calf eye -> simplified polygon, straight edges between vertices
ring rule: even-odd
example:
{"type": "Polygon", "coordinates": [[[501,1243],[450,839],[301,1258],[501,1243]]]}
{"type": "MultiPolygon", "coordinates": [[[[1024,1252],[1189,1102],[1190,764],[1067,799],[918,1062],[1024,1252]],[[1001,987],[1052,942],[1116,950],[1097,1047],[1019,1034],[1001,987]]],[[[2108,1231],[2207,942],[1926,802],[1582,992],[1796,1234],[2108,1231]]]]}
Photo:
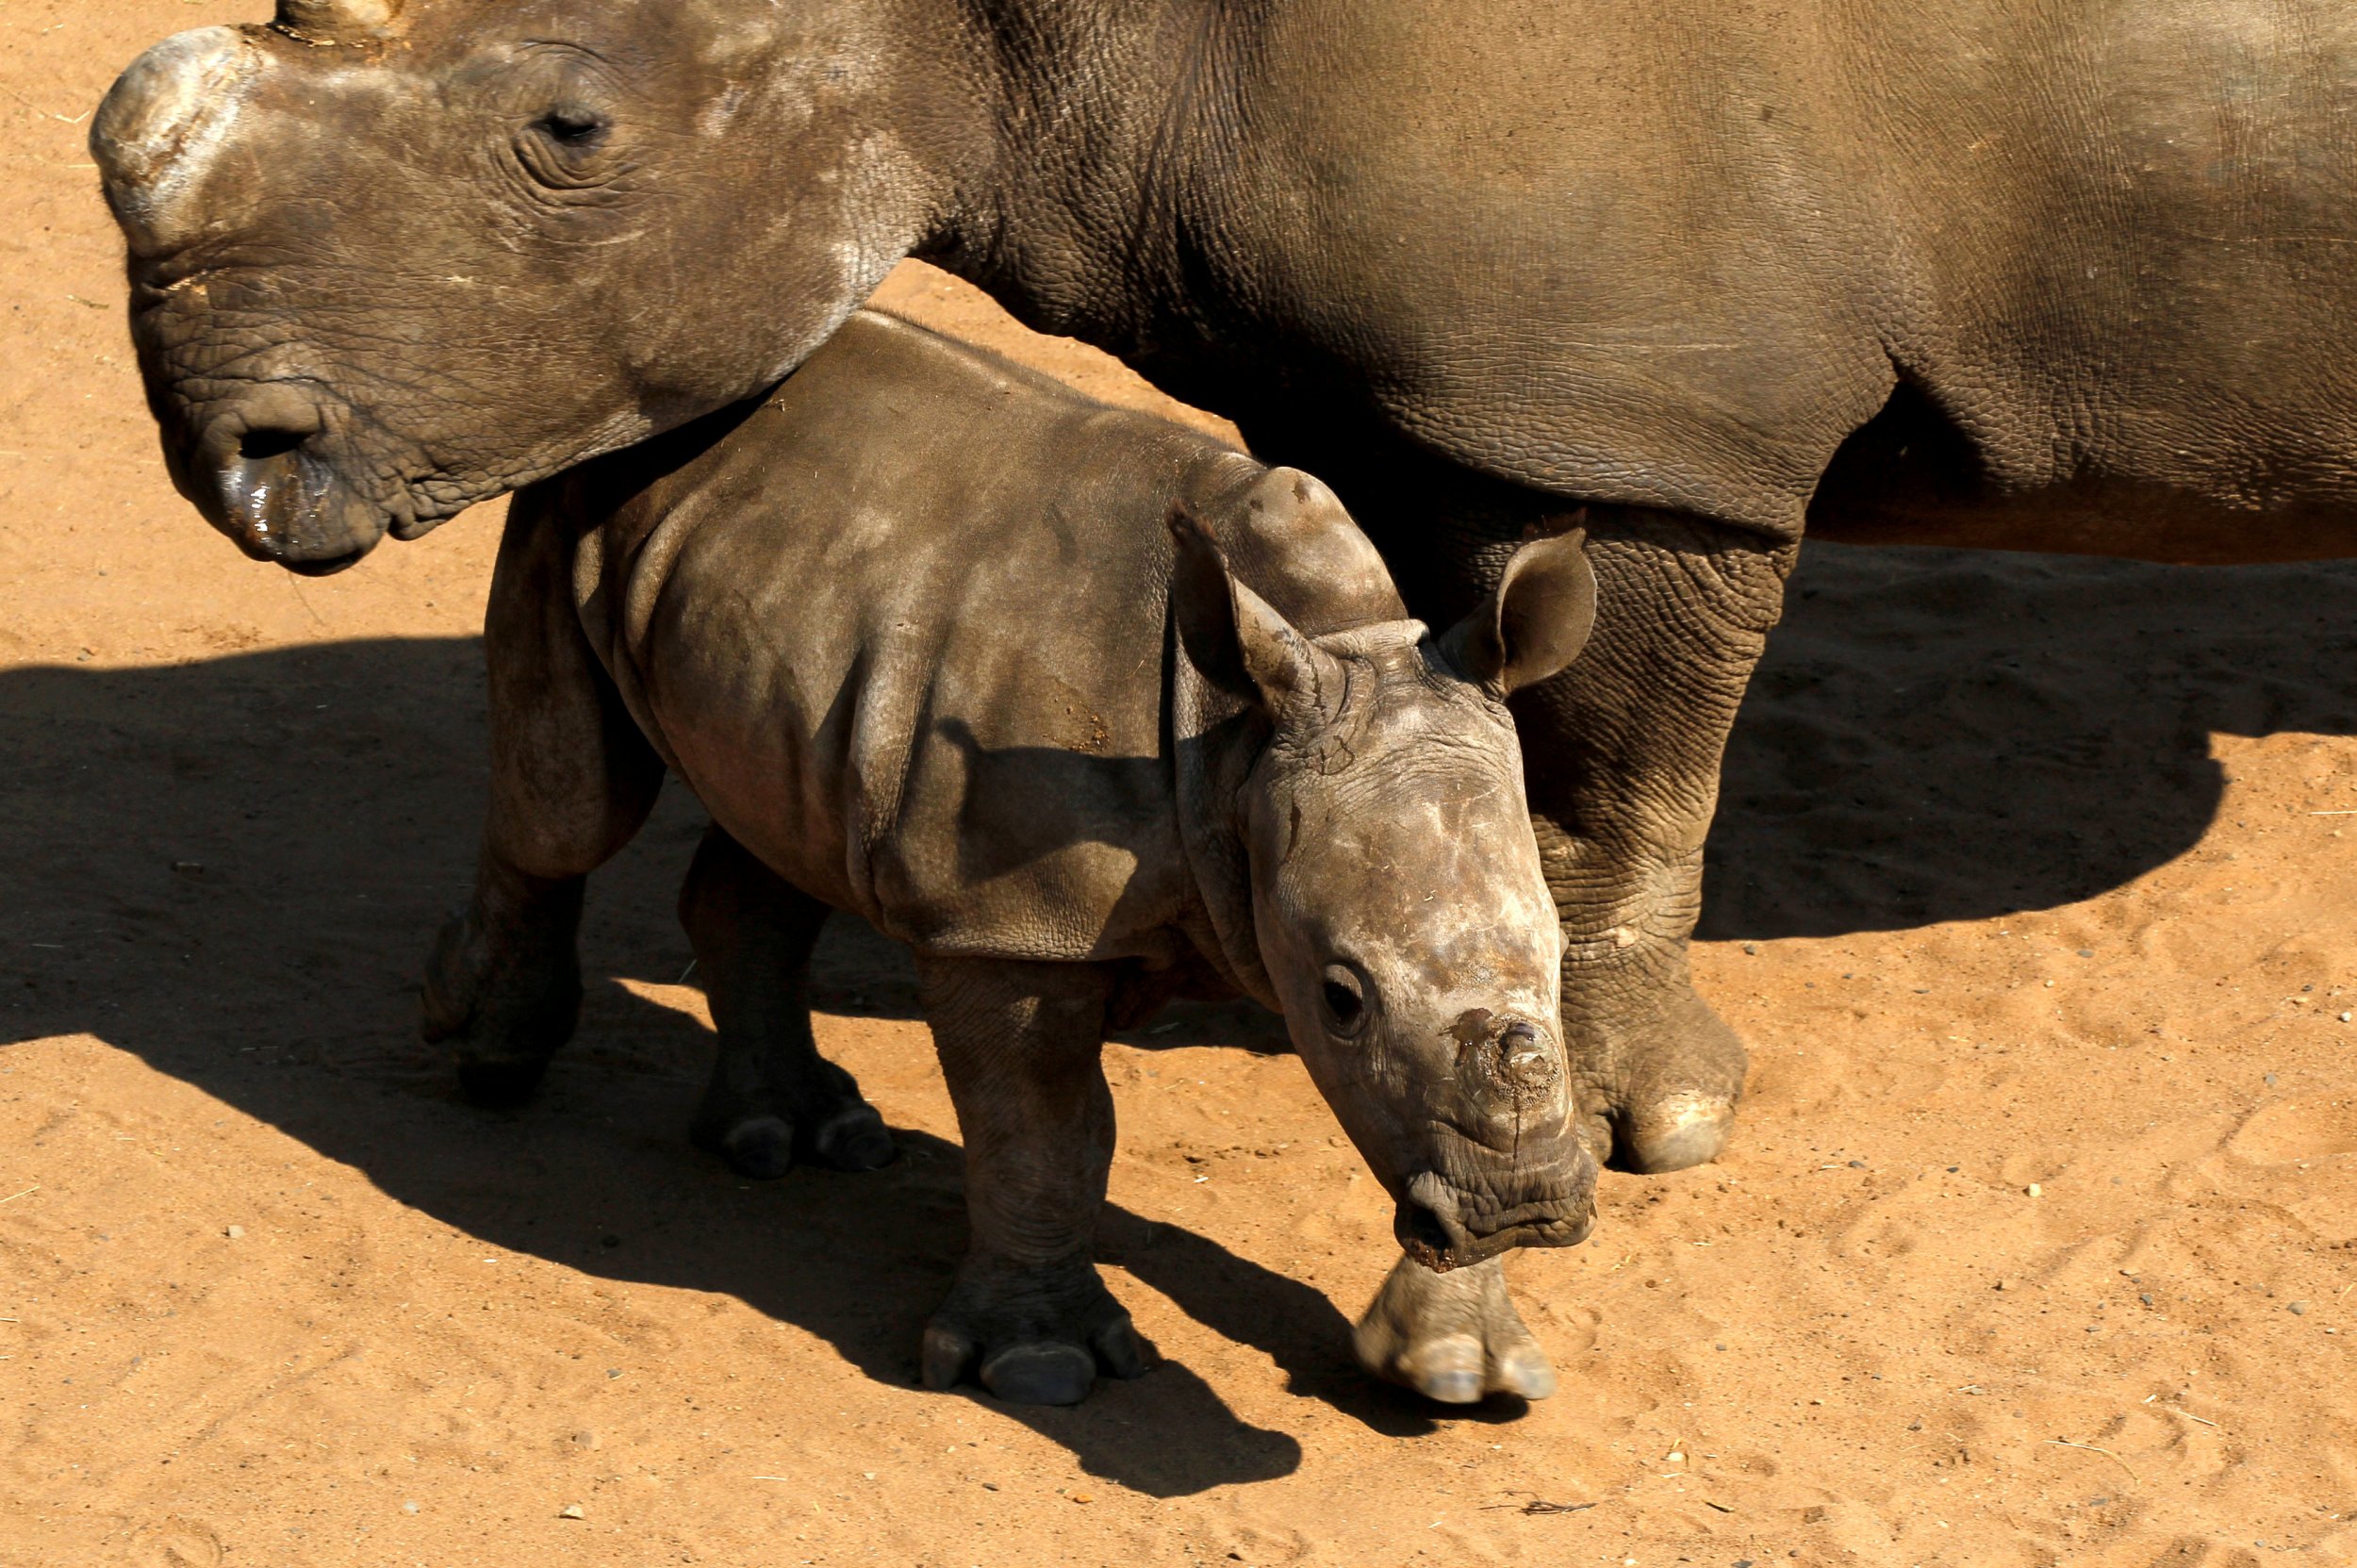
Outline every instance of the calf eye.
{"type": "Polygon", "coordinates": [[[1363,1023],[1365,1012],[1363,984],[1356,972],[1341,964],[1327,967],[1322,984],[1321,996],[1329,1030],[1339,1036],[1347,1037],[1356,1033],[1363,1023]]]}

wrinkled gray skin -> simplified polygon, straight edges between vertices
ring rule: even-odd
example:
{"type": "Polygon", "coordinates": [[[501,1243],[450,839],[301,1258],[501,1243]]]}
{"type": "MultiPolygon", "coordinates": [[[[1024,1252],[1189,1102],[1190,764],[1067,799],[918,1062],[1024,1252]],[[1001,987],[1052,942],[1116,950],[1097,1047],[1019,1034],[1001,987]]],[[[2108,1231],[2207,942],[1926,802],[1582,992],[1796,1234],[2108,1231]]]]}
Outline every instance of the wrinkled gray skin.
{"type": "MultiPolygon", "coordinates": [[[[1102,1370],[1134,1377],[1145,1355],[1090,1259],[1114,1136],[1099,1042],[1178,995],[1250,995],[1281,1011],[1310,1073],[1397,1205],[1399,1240],[1435,1278],[1519,1246],[1575,1244],[1591,1222],[1595,1163],[1578,1140],[1557,1027],[1560,939],[1531,834],[1507,694],[1568,664],[1592,619],[1594,583],[1574,534],[1525,545],[1500,590],[1437,641],[1405,609],[1375,552],[1324,486],[1152,417],[1106,408],[1025,370],[889,317],[857,314],[774,395],[524,491],[514,506],[488,612],[496,782],[479,898],[431,966],[428,1009],[480,1093],[513,1096],[536,1078],[574,1011],[569,939],[549,946],[533,1016],[486,1032],[481,1011],[531,995],[486,960],[536,933],[569,935],[579,878],[543,878],[547,770],[599,761],[611,784],[585,797],[635,802],[599,826],[612,847],[635,828],[666,763],[692,785],[715,817],[681,900],[721,1042],[695,1133],[749,1176],[783,1175],[797,1155],[856,1169],[891,1158],[882,1121],[812,1042],[804,967],[827,909],[852,909],[910,947],[966,1151],[971,1248],[925,1339],[924,1376],[938,1388],[969,1375],[1010,1400],[1071,1403],[1102,1370]],[[561,898],[562,922],[528,907],[561,898]]],[[[1435,1374],[1546,1393],[1551,1374],[1526,1337],[1487,1363],[1478,1339],[1435,1374]]]]}
{"type": "MultiPolygon", "coordinates": [[[[167,454],[187,494],[254,554],[324,570],[486,497],[750,395],[801,360],[903,254],[921,254],[982,285],[1030,324],[1105,345],[1177,393],[1236,419],[1258,454],[1330,479],[1428,622],[1448,623],[1495,583],[1516,542],[1585,508],[1604,609],[1593,644],[1570,671],[1516,698],[1533,819],[1565,937],[1562,1027],[1590,1139],[1621,1164],[1658,1171],[1710,1158],[1727,1133],[1744,1068],[1741,1046],[1689,984],[1687,951],[1722,744],[1802,534],[2122,553],[2168,559],[2289,559],[2357,553],[2348,344],[2357,336],[2357,8],[2238,0],[408,0],[288,1],[278,29],[184,34],[133,66],[93,123],[93,148],[130,244],[134,330],[167,454]]],[[[1472,1269],[1391,1286],[1369,1322],[1478,1324],[1502,1294],[1472,1269]]]]}

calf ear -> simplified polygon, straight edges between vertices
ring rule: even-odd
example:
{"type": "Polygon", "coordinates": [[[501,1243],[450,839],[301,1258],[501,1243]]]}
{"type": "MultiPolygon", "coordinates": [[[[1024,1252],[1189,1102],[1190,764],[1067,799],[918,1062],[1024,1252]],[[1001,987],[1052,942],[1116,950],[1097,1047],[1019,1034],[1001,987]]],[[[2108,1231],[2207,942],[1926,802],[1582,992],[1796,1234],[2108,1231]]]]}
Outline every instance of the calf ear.
{"type": "Polygon", "coordinates": [[[1468,679],[1502,696],[1549,678],[1568,667],[1586,644],[1595,619],[1597,583],[1584,552],[1585,530],[1576,530],[1525,543],[1510,558],[1499,584],[1472,613],[1440,638],[1441,649],[1468,679]]]}
{"type": "Polygon", "coordinates": [[[1174,506],[1167,520],[1176,547],[1172,589],[1173,609],[1185,655],[1213,684],[1257,703],[1276,721],[1305,721],[1327,711],[1343,688],[1341,667],[1233,574],[1217,541],[1183,503],[1174,506]]]}
{"type": "Polygon", "coordinates": [[[1212,518],[1231,570],[1247,582],[1304,635],[1315,637],[1376,622],[1405,620],[1409,614],[1379,554],[1330,488],[1309,473],[1282,467],[1262,470],[1241,489],[1198,500],[1197,504],[1212,518]]]}

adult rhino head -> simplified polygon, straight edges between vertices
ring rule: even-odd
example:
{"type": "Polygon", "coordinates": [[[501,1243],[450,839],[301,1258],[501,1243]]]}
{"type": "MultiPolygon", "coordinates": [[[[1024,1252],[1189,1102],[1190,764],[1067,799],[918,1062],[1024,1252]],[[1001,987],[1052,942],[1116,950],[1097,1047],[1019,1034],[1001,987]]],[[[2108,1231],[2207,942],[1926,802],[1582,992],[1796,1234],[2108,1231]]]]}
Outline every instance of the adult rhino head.
{"type": "Polygon", "coordinates": [[[129,248],[134,338],[174,483],[249,554],[309,573],[348,566],[389,532],[411,539],[467,506],[750,394],[791,371],[917,241],[945,193],[910,140],[959,118],[961,72],[915,69],[886,42],[893,5],[701,6],[672,0],[283,0],[271,25],[198,29],[156,45],[119,79],[94,118],[91,145],[129,248]]]}

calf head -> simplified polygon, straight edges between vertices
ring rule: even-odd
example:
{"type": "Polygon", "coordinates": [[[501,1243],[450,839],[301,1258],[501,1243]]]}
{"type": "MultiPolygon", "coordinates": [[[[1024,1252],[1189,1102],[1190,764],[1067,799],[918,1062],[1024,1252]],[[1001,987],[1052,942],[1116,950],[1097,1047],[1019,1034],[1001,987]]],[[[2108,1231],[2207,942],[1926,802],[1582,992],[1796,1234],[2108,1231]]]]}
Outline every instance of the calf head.
{"type": "Polygon", "coordinates": [[[1560,670],[1586,641],[1596,586],[1577,533],[1526,543],[1513,557],[1499,586],[1459,626],[1435,638],[1416,620],[1385,620],[1314,638],[1300,632],[1233,574],[1210,534],[1181,514],[1172,521],[1180,547],[1173,595],[1188,665],[1240,699],[1261,737],[1238,792],[1240,839],[1260,963],[1310,1076],[1396,1203],[1398,1239],[1420,1262],[1443,1270],[1524,1245],[1569,1245],[1584,1238],[1592,1216],[1593,1162],[1578,1140],[1558,1012],[1562,937],[1529,820],[1508,693],[1560,670]]]}
{"type": "Polygon", "coordinates": [[[91,146],[129,249],[134,337],[174,482],[214,523],[255,556],[318,572],[355,561],[387,531],[411,538],[467,505],[750,395],[791,371],[873,288],[926,223],[938,194],[909,152],[910,139],[956,119],[957,88],[912,79],[894,7],[791,0],[766,6],[695,5],[674,0],[283,0],[269,26],[209,27],[167,40],[128,68],[94,116],[91,146]]]}

